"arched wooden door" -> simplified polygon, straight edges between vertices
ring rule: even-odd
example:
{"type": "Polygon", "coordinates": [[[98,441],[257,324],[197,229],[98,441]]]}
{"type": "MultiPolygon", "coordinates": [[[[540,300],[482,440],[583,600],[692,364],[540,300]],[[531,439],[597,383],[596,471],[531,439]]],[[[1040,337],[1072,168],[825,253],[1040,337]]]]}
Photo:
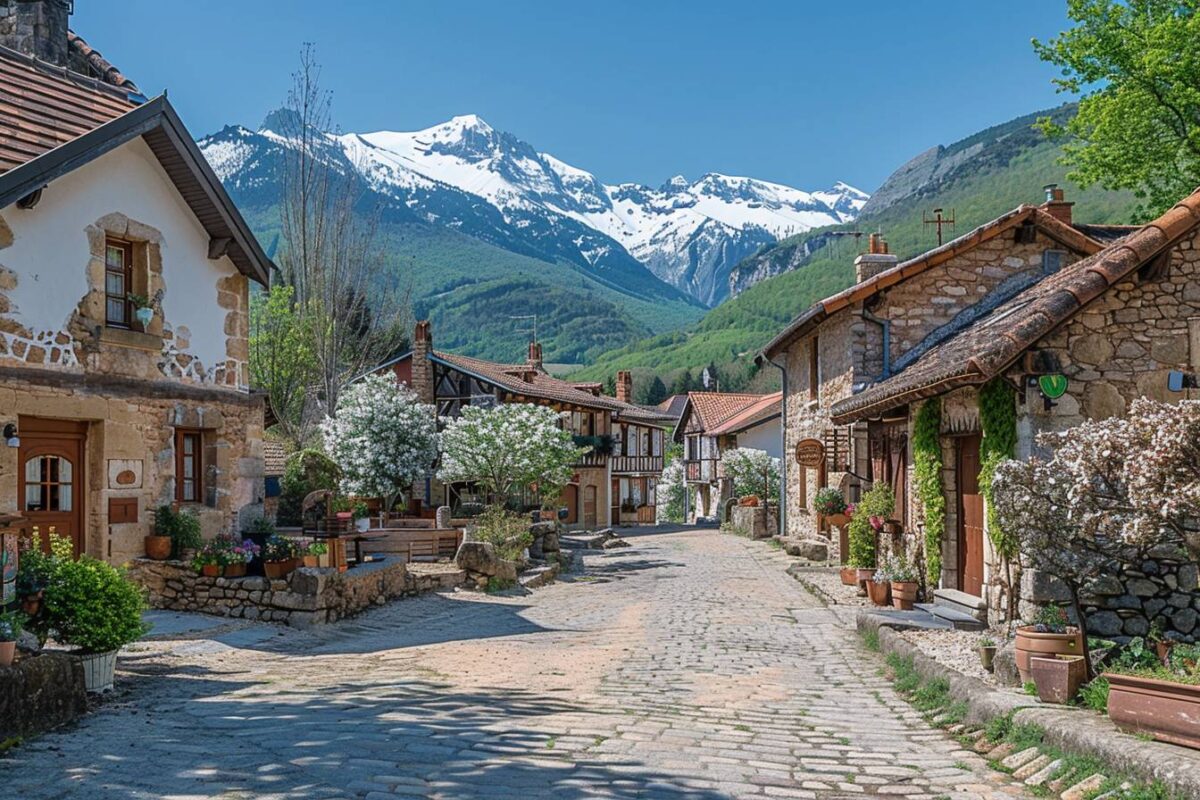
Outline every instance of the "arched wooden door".
{"type": "Polygon", "coordinates": [[[29,529],[44,551],[48,552],[51,533],[72,539],[76,556],[84,551],[84,448],[86,433],[86,423],[30,418],[21,418],[18,424],[21,441],[19,452],[18,490],[21,512],[29,521],[29,529]]]}
{"type": "Polygon", "coordinates": [[[983,596],[984,564],[984,500],[979,488],[978,479],[980,468],[980,435],[975,435],[958,438],[957,483],[959,500],[958,545],[959,590],[977,597],[983,596]]]}

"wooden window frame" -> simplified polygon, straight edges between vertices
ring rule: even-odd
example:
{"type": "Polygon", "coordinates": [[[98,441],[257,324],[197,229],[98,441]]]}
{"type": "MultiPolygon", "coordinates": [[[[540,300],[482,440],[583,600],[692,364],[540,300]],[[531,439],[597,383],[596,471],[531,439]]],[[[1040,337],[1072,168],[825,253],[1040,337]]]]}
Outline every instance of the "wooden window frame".
{"type": "Polygon", "coordinates": [[[175,496],[176,502],[182,505],[190,504],[197,505],[204,504],[205,481],[204,476],[204,443],[203,432],[199,430],[176,428],[175,433],[175,459],[176,477],[175,496]],[[184,497],[184,468],[185,460],[190,457],[194,460],[192,481],[194,485],[193,498],[184,497]],[[194,437],[194,448],[191,456],[185,455],[185,442],[188,437],[194,437]]]}
{"type": "Polygon", "coordinates": [[[134,292],[134,247],[132,242],[109,236],[105,238],[105,300],[104,323],[106,327],[129,329],[133,327],[133,307],[128,296],[134,292]],[[125,288],[125,296],[120,299],[123,305],[124,313],[124,321],[117,321],[109,318],[109,302],[118,298],[108,292],[108,275],[119,273],[108,263],[108,251],[109,247],[122,249],[124,256],[124,262],[121,274],[125,288]]]}

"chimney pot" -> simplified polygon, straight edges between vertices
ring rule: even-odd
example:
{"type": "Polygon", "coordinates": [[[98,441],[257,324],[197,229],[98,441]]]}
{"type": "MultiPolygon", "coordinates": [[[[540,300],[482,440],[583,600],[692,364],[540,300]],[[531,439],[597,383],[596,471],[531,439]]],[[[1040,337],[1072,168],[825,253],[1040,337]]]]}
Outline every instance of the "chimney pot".
{"type": "Polygon", "coordinates": [[[868,252],[859,255],[854,262],[856,283],[860,283],[871,278],[888,269],[897,265],[898,259],[897,255],[890,254],[888,244],[881,233],[873,233],[869,235],[868,246],[868,252]]]}
{"type": "Polygon", "coordinates": [[[888,254],[889,250],[889,246],[881,233],[873,233],[869,235],[868,248],[869,254],[888,254]]]}
{"type": "Polygon", "coordinates": [[[632,375],[630,371],[623,370],[618,372],[615,380],[617,400],[619,401],[632,404],[633,400],[632,381],[632,375]]]}
{"type": "Polygon", "coordinates": [[[528,362],[529,366],[540,371],[543,364],[542,347],[540,343],[535,341],[530,341],[528,349],[528,362]]]}
{"type": "Polygon", "coordinates": [[[1072,208],[1075,203],[1065,201],[1064,190],[1056,184],[1047,184],[1044,188],[1046,200],[1042,207],[1047,213],[1068,225],[1072,225],[1072,208]]]}

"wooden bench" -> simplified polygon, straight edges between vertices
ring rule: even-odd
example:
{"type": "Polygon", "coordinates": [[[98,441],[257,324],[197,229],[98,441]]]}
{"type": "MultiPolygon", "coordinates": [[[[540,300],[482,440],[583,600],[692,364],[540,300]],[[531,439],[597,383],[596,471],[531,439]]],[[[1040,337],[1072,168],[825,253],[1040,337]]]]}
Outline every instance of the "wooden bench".
{"type": "Polygon", "coordinates": [[[436,561],[442,559],[453,559],[462,540],[463,532],[457,529],[439,529],[423,527],[390,527],[383,529],[372,529],[370,533],[374,539],[363,543],[364,552],[371,554],[400,555],[406,557],[409,562],[418,561],[436,561]]]}

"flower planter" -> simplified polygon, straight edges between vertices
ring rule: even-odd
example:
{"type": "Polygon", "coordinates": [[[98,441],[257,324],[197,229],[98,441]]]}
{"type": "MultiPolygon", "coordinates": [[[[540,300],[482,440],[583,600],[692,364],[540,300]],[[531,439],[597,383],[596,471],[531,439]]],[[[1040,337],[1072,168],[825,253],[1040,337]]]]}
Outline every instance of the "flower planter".
{"type": "Polygon", "coordinates": [[[890,597],[890,590],[891,586],[890,582],[878,582],[871,580],[866,583],[868,595],[872,603],[877,606],[885,606],[889,605],[890,597]]]}
{"type": "Polygon", "coordinates": [[[239,564],[231,564],[224,567],[224,577],[231,578],[244,577],[247,573],[247,566],[244,562],[239,564]]]}
{"type": "Polygon", "coordinates": [[[1077,630],[1065,633],[1043,633],[1033,630],[1033,626],[1022,626],[1017,629],[1015,648],[1015,660],[1022,682],[1032,681],[1030,659],[1039,656],[1072,655],[1082,655],[1083,651],[1082,634],[1077,630]]]}
{"type": "Polygon", "coordinates": [[[166,560],[170,557],[172,546],[172,542],[171,537],[167,536],[153,535],[144,536],[144,546],[147,557],[153,560],[162,561],[166,560]]]}
{"type": "Polygon", "coordinates": [[[114,650],[106,653],[90,654],[74,653],[75,657],[79,660],[83,667],[85,687],[88,692],[97,693],[108,691],[112,689],[114,684],[115,666],[118,651],[114,650]]]}
{"type": "Polygon", "coordinates": [[[987,672],[994,672],[994,660],[997,649],[994,645],[992,646],[980,646],[978,649],[981,665],[987,672]]]}
{"type": "Polygon", "coordinates": [[[355,527],[358,532],[366,532],[370,530],[370,519],[365,517],[364,518],[360,518],[355,521],[355,527]]]}
{"type": "Polygon", "coordinates": [[[142,331],[146,332],[154,316],[154,310],[150,307],[140,307],[135,310],[134,314],[136,319],[140,325],[142,331]]]}
{"type": "Polygon", "coordinates": [[[295,559],[289,559],[284,561],[270,561],[264,562],[264,570],[265,576],[269,579],[281,579],[287,576],[295,567],[295,559]]]}
{"type": "Polygon", "coordinates": [[[1043,702],[1057,704],[1065,704],[1074,698],[1087,676],[1086,664],[1082,655],[1060,656],[1049,657],[1033,656],[1030,660],[1031,675],[1036,686],[1039,699],[1043,702]]]}
{"type": "Polygon", "coordinates": [[[1200,686],[1175,683],[1161,680],[1110,673],[1104,673],[1110,684],[1108,713],[1115,725],[1126,732],[1151,734],[1157,740],[1200,750],[1200,686]]]}
{"type": "Polygon", "coordinates": [[[11,666],[15,658],[16,646],[16,641],[0,642],[0,667],[7,667],[11,666]]]}
{"type": "Polygon", "coordinates": [[[315,555],[304,555],[302,559],[303,566],[307,568],[315,568],[319,566],[319,556],[315,555]]]}
{"type": "Polygon", "coordinates": [[[918,582],[901,582],[895,581],[891,583],[891,597],[893,606],[898,609],[905,610],[911,610],[916,600],[918,589],[918,582]]]}
{"type": "Polygon", "coordinates": [[[850,518],[844,513],[824,515],[824,520],[832,526],[840,528],[848,524],[850,518]]]}
{"type": "Polygon", "coordinates": [[[844,567],[846,568],[841,568],[840,573],[841,580],[844,585],[853,586],[858,583],[857,574],[857,569],[850,567],[844,567]]]}
{"type": "Polygon", "coordinates": [[[217,564],[204,564],[201,568],[201,575],[205,577],[220,577],[223,568],[217,564]]]}

